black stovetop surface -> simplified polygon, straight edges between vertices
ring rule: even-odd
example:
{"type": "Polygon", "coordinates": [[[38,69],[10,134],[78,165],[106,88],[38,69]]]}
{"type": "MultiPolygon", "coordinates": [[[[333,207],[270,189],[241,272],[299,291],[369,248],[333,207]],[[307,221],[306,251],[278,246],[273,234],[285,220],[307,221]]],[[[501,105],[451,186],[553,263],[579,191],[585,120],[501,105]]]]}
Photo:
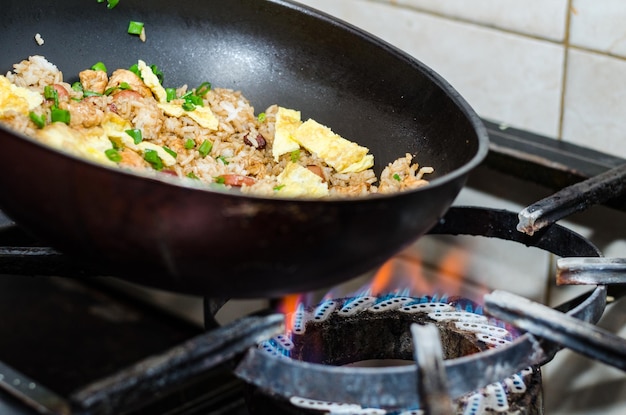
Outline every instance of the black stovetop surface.
{"type": "MultiPolygon", "coordinates": [[[[72,278],[12,276],[1,275],[0,280],[0,361],[38,384],[67,399],[72,393],[93,382],[115,373],[149,356],[161,353],[201,333],[203,328],[101,284],[94,280],[80,281],[72,278]]],[[[156,405],[131,414],[169,415],[216,414],[242,415],[247,414],[240,381],[224,370],[216,372],[196,386],[162,399],[156,405]]],[[[29,415],[38,413],[0,389],[0,415],[29,415]]]]}

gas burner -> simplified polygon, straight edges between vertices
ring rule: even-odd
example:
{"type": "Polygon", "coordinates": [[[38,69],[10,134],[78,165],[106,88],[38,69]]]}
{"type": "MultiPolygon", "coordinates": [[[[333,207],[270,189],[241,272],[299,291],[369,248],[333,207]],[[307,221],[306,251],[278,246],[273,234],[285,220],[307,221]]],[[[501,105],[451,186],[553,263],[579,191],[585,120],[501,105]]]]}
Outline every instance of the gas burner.
{"type": "MultiPolygon", "coordinates": [[[[410,360],[409,345],[415,343],[407,333],[407,326],[417,318],[417,324],[433,321],[442,334],[444,348],[450,339],[457,342],[456,352],[444,352],[446,359],[440,362],[446,379],[445,392],[451,400],[463,400],[475,395],[474,391],[486,389],[516,374],[522,376],[526,368],[547,363],[564,346],[523,332],[519,337],[501,338],[484,332],[481,341],[473,333],[468,340],[468,329],[455,326],[464,321],[454,320],[454,329],[440,330],[451,325],[450,320],[439,321],[428,316],[429,312],[408,313],[399,310],[418,302],[409,297],[387,301],[365,296],[346,304],[346,300],[333,300],[295,318],[292,356],[302,356],[302,360],[284,357],[281,353],[255,348],[249,350],[234,372],[237,376],[272,397],[278,396],[288,400],[293,396],[304,397],[313,401],[354,404],[364,408],[379,408],[396,411],[403,408],[419,408],[425,406],[421,370],[413,366],[406,366],[371,368],[340,366],[354,361],[395,357],[410,360]],[[386,331],[372,331],[369,326],[354,323],[351,315],[360,313],[367,308],[368,324],[381,324],[386,331]],[[323,319],[328,314],[334,323],[324,330],[325,324],[305,324],[310,315],[323,319]],[[363,349],[368,342],[360,340],[373,332],[377,345],[374,349],[363,349]],[[299,335],[306,335],[308,339],[304,346],[296,347],[299,335]],[[387,307],[394,308],[393,318],[387,318],[387,307]],[[390,332],[394,341],[386,341],[385,334],[390,332]],[[375,350],[384,350],[383,354],[376,354],[375,350]],[[382,311],[373,311],[377,305],[382,311]],[[316,329],[321,333],[314,336],[316,329]]],[[[553,225],[531,236],[514,230],[518,220],[517,213],[491,209],[454,207],[450,209],[442,220],[431,230],[429,234],[470,235],[503,239],[538,248],[563,257],[598,257],[600,252],[589,241],[564,227],[553,225]]],[[[597,286],[589,292],[560,305],[555,309],[571,317],[593,323],[597,322],[604,310],[607,291],[606,286],[597,286]]],[[[480,405],[467,399],[464,404],[468,414],[480,405]]],[[[487,317],[474,315],[476,327],[489,326],[483,319],[487,317]]],[[[454,303],[452,314],[465,315],[466,310],[454,303]]],[[[451,304],[440,301],[424,301],[445,308],[451,304]]]]}
{"type": "MultiPolygon", "coordinates": [[[[383,365],[400,361],[407,365],[412,364],[414,347],[411,338],[410,325],[433,323],[439,330],[445,359],[459,358],[505,346],[520,335],[516,330],[495,319],[482,315],[480,306],[466,299],[439,299],[427,296],[421,297],[387,295],[383,296],[364,296],[327,300],[314,307],[308,308],[301,307],[286,319],[293,322],[293,330],[261,343],[258,349],[275,357],[336,366],[353,364],[371,366],[372,361],[383,365]]],[[[462,396],[454,401],[454,414],[473,415],[494,411],[504,414],[541,414],[542,403],[540,370],[536,367],[528,367],[503,380],[462,396]]],[[[249,407],[253,414],[267,413],[269,405],[275,411],[279,408],[284,412],[299,414],[344,413],[370,415],[387,414],[406,415],[423,413],[419,408],[391,409],[364,407],[360,405],[325,401],[293,396],[287,400],[268,396],[262,396],[262,392],[254,391],[249,400],[249,407]]]]}

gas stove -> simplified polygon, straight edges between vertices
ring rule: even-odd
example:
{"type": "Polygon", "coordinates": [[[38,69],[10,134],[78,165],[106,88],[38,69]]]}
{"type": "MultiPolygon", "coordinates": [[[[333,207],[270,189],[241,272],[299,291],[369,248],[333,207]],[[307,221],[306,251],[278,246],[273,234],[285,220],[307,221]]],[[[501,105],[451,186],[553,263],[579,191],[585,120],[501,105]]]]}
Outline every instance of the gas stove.
{"type": "MultiPolygon", "coordinates": [[[[536,249],[542,257],[549,251],[559,257],[599,257],[603,253],[588,240],[564,226],[550,225],[531,236],[515,230],[518,216],[507,210],[455,206],[426,237],[379,269],[328,291],[302,294],[288,310],[278,298],[249,301],[189,297],[147,289],[85,272],[59,253],[38,243],[4,217],[0,234],[0,378],[0,414],[213,414],[314,413],[388,414],[449,413],[475,414],[493,412],[506,413],[551,413],[578,397],[549,395],[568,392],[565,384],[579,382],[572,390],[595,390],[606,385],[613,395],[595,403],[602,412],[626,405],[626,391],[613,383],[623,381],[619,325],[605,323],[600,335],[615,335],[597,355],[597,345],[582,339],[584,358],[565,349],[548,337],[525,334],[538,328],[517,328],[523,318],[510,315],[517,307],[540,315],[528,319],[535,324],[548,324],[539,303],[500,292],[516,284],[507,280],[506,267],[493,279],[481,277],[480,258],[456,257],[452,263],[473,262],[462,269],[427,265],[429,249],[442,243],[456,246],[458,238],[487,238],[488,252],[536,249]],[[609,371],[609,376],[590,379],[573,369],[588,372],[591,364],[609,371]],[[472,268],[475,277],[458,278],[472,268]]],[[[524,197],[536,200],[578,182],[602,175],[626,163],[621,159],[487,122],[492,144],[490,155],[471,177],[467,187],[524,204],[524,197]],[[530,195],[510,189],[511,180],[530,188],[530,195]]],[[[556,295],[539,299],[590,324],[582,327],[590,330],[603,314],[619,321],[623,285],[618,278],[606,286],[587,286],[562,295],[556,287],[540,287],[556,295]]],[[[626,209],[626,198],[616,189],[609,197],[596,197],[590,202],[604,205],[618,221],[626,209]]],[[[596,229],[593,211],[575,217],[591,229],[596,229]]],[[[528,285],[542,285],[530,276],[528,285]]]]}

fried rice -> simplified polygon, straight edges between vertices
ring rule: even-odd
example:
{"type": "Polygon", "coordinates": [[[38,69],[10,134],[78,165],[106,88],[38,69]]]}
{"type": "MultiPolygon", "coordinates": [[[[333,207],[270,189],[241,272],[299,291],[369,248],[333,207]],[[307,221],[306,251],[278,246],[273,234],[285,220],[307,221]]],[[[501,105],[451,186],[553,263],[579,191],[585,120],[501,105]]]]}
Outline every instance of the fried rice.
{"type": "MultiPolygon", "coordinates": [[[[210,109],[217,123],[209,126],[188,110],[174,116],[165,111],[149,82],[139,73],[123,69],[114,70],[110,75],[104,70],[87,69],[79,74],[80,82],[71,85],[64,81],[62,72],[43,56],[32,56],[13,67],[3,78],[19,89],[24,88],[39,95],[40,99],[32,102],[28,110],[7,105],[12,99],[5,86],[0,89],[0,122],[17,131],[68,152],[105,164],[141,173],[156,170],[162,173],[215,186],[235,187],[246,193],[264,196],[283,196],[280,175],[291,162],[303,167],[320,179],[328,193],[322,197],[344,197],[403,191],[427,185],[424,175],[433,172],[432,167],[420,167],[410,154],[404,154],[384,168],[378,179],[371,167],[355,172],[339,172],[316,153],[303,148],[275,157],[273,151],[278,103],[257,114],[242,92],[224,88],[211,88],[203,83],[201,96],[197,89],[183,85],[172,91],[174,104],[185,106],[183,97],[194,95],[202,100],[195,105],[210,109]],[[111,133],[111,126],[116,122],[123,131],[139,131],[139,140],[111,133]],[[51,114],[55,109],[68,116],[59,122],[51,114]],[[152,158],[145,156],[151,150],[152,158]]],[[[300,196],[312,196],[301,191],[300,196]]]]}

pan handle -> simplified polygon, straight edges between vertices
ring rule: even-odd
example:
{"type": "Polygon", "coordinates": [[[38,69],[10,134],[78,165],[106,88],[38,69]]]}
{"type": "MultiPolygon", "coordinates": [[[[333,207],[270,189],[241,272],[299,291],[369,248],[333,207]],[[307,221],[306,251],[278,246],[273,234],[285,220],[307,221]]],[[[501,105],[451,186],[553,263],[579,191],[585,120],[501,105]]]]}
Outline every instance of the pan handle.
{"type": "Polygon", "coordinates": [[[81,414],[117,415],[122,412],[122,408],[131,408],[152,402],[154,397],[177,389],[182,384],[192,381],[208,371],[223,364],[234,363],[234,359],[248,349],[265,340],[284,331],[284,317],[281,313],[265,316],[252,316],[241,318],[230,324],[195,337],[159,355],[149,357],[111,376],[97,381],[72,394],[70,400],[74,413],[81,414]]]}
{"type": "Polygon", "coordinates": [[[536,232],[557,221],[574,213],[584,210],[593,205],[605,202],[626,193],[626,163],[586,180],[564,188],[550,196],[539,201],[523,209],[518,216],[519,220],[517,230],[532,236],[536,232]]]}

